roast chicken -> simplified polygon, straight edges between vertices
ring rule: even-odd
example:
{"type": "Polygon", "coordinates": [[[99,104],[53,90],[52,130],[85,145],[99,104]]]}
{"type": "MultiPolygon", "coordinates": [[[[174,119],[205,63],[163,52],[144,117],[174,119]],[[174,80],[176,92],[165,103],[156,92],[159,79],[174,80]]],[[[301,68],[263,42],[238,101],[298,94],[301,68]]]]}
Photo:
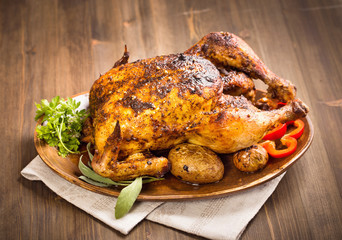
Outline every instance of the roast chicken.
{"type": "Polygon", "coordinates": [[[95,81],[90,91],[89,100],[91,116],[85,125],[85,139],[94,143],[95,151],[92,166],[95,172],[116,181],[130,179],[146,175],[159,177],[169,171],[170,164],[167,158],[153,156],[150,151],[168,149],[178,144],[186,142],[207,147],[217,153],[226,154],[246,148],[260,141],[269,129],[277,124],[303,117],[307,114],[308,108],[303,102],[295,98],[295,87],[290,81],[282,79],[270,71],[245,42],[233,34],[220,32],[209,34],[183,53],[160,56],[128,63],[129,55],[126,48],[123,57],[115,63],[114,67],[95,81]],[[260,79],[268,85],[268,97],[289,103],[280,109],[263,111],[253,105],[255,91],[253,79],[260,79]]]}

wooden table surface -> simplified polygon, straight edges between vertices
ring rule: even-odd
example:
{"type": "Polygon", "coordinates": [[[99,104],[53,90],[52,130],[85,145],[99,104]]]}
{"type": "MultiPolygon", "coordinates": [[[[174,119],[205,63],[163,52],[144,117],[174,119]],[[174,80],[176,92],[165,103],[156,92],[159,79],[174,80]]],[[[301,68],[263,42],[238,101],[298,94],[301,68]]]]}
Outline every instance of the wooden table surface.
{"type": "Polygon", "coordinates": [[[2,115],[0,119],[1,130],[4,134],[0,141],[1,164],[0,205],[1,212],[0,229],[0,239],[200,239],[202,238],[144,220],[126,236],[121,234],[59,197],[41,182],[32,182],[21,177],[20,172],[37,154],[33,141],[35,107],[34,103],[43,98],[50,99],[55,95],[66,96],[89,90],[94,80],[102,73],[106,72],[121,55],[126,43],[131,54],[131,61],[163,54],[183,52],[208,32],[225,31],[235,33],[245,40],[275,73],[293,82],[298,87],[298,96],[310,106],[310,116],[315,128],[315,136],[312,145],[304,155],[287,173],[275,191],[247,227],[240,239],[342,239],[342,206],[341,195],[342,187],[342,74],[342,3],[338,0],[273,0],[187,1],[183,0],[163,1],[126,1],[92,0],[28,1],[0,0],[0,111],[2,115]]]}

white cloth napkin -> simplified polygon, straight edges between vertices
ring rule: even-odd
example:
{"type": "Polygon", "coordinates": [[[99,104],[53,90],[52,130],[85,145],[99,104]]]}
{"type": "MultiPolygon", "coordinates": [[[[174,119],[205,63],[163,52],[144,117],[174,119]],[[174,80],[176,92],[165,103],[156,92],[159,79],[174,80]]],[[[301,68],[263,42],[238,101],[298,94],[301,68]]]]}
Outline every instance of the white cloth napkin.
{"type": "Polygon", "coordinates": [[[136,225],[146,217],[150,220],[177,229],[200,236],[211,239],[238,239],[246,227],[248,223],[256,214],[275,189],[284,174],[264,184],[242,192],[219,198],[204,200],[173,202],[136,202],[130,212],[124,217],[117,220],[114,215],[114,209],[117,198],[108,196],[89,191],[69,182],[61,177],[51,169],[37,156],[21,172],[22,176],[30,180],[43,181],[50,189],[63,198],[108,225],[124,234],[128,234],[136,225]]]}

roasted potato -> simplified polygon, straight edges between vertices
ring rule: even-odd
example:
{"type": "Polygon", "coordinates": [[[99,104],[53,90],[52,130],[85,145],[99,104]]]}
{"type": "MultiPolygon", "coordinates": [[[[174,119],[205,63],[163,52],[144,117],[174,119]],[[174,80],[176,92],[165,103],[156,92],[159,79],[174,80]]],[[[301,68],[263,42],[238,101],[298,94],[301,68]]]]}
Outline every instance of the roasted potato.
{"type": "Polygon", "coordinates": [[[267,151],[260,145],[259,144],[255,144],[248,148],[239,151],[234,154],[233,159],[234,164],[240,171],[247,172],[254,172],[264,168],[268,161],[269,156],[268,155],[267,151]]]}
{"type": "Polygon", "coordinates": [[[220,158],[212,151],[208,148],[193,144],[183,143],[172,148],[169,153],[168,158],[171,163],[171,173],[177,178],[190,183],[199,184],[203,184],[216,182],[223,178],[224,170],[224,166],[220,158]]]}

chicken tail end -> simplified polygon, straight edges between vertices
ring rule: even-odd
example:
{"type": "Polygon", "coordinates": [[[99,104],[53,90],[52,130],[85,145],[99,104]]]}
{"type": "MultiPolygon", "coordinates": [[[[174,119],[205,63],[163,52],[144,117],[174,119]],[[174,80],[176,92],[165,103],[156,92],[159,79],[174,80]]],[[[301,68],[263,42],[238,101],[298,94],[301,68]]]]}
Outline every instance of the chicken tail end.
{"type": "Polygon", "coordinates": [[[121,65],[128,63],[129,57],[129,52],[127,50],[127,45],[125,45],[125,48],[123,56],[118,61],[117,60],[113,66],[113,68],[115,68],[121,65]]]}

